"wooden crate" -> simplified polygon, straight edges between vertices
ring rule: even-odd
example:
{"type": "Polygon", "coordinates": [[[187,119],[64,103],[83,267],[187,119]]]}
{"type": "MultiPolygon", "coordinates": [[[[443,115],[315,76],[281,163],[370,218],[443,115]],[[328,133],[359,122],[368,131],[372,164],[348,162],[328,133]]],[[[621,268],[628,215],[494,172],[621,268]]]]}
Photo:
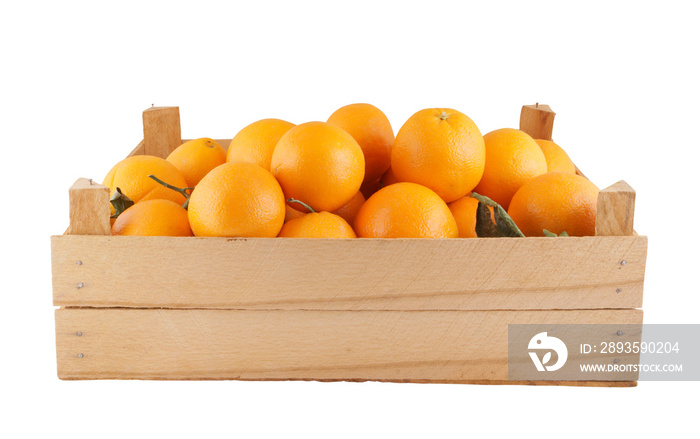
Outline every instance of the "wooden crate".
{"type": "MultiPolygon", "coordinates": [[[[61,307],[55,311],[58,376],[62,379],[203,379],[434,382],[438,383],[549,384],[604,386],[634,386],[635,381],[541,382],[508,382],[507,355],[508,323],[568,323],[635,324],[642,323],[642,296],[648,239],[633,232],[634,191],[623,181],[599,192],[596,236],[560,238],[390,239],[340,240],[265,238],[128,237],[110,236],[108,188],[83,178],[70,189],[70,226],[65,234],[51,237],[54,306],[61,307]]],[[[144,139],[130,155],[149,154],[164,157],[181,142],[178,107],[151,108],[144,112],[144,139]]],[[[521,115],[521,130],[550,139],[554,113],[546,106],[525,106],[521,115]]],[[[230,140],[220,140],[225,148],[230,140]]]]}

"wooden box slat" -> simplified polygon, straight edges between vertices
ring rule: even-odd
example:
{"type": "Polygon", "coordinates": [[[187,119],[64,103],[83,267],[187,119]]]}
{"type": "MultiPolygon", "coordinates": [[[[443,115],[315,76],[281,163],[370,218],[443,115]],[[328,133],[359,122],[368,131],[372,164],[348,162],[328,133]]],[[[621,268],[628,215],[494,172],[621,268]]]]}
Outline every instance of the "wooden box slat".
{"type": "Polygon", "coordinates": [[[364,311],[262,310],[86,309],[68,308],[56,310],[56,336],[59,378],[68,379],[193,379],[358,380],[440,382],[506,381],[508,377],[507,352],[508,324],[558,324],[562,323],[603,324],[641,324],[642,310],[487,311],[364,311]]]}
{"type": "Polygon", "coordinates": [[[641,308],[647,244],[645,236],[609,237],[455,239],[358,239],[354,240],[206,238],[95,236],[54,236],[52,240],[52,259],[54,304],[59,306],[262,309],[401,310],[572,309],[641,308]]]}

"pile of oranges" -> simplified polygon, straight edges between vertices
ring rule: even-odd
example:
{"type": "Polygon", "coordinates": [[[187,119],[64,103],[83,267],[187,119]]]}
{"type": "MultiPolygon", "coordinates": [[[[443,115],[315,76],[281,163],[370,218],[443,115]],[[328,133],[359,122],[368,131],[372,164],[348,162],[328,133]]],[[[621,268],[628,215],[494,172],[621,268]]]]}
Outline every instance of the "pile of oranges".
{"type": "Polygon", "coordinates": [[[564,232],[572,236],[594,235],[598,188],[579,174],[565,151],[552,141],[534,139],[520,130],[504,128],[482,135],[475,123],[462,112],[445,108],[420,110],[408,119],[395,136],[389,120],[381,110],[369,104],[353,104],[338,109],[324,122],[310,122],[297,125],[278,119],[264,119],[248,125],[235,135],[226,149],[209,137],[182,143],[165,159],[145,155],[129,157],[111,168],[103,183],[114,193],[117,189],[135,203],[122,212],[113,210],[113,235],[232,237],[383,238],[476,238],[476,214],[479,201],[470,194],[474,192],[489,198],[503,207],[525,236],[543,236],[547,231],[558,235],[564,232]]]}

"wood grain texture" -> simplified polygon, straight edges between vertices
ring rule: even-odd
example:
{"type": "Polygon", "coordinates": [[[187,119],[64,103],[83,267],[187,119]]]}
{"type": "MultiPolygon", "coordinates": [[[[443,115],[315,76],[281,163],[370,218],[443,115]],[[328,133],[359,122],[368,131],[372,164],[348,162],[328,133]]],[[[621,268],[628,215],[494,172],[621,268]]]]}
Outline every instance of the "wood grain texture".
{"type": "Polygon", "coordinates": [[[527,105],[522,107],[520,119],[520,130],[525,132],[535,139],[552,140],[553,124],[556,113],[554,113],[548,105],[536,104],[538,105],[527,105]]]}
{"type": "Polygon", "coordinates": [[[647,244],[645,236],[607,237],[453,239],[366,239],[340,240],[277,238],[220,238],[105,236],[53,236],[52,241],[52,261],[54,306],[214,308],[241,309],[387,309],[410,310],[441,309],[582,309],[641,307],[647,244]],[[79,282],[85,286],[79,290],[75,287],[79,282]]]}
{"type": "Polygon", "coordinates": [[[145,143],[143,139],[129,154],[127,158],[138,155],[144,155],[145,153],[145,143]]]}
{"type": "Polygon", "coordinates": [[[261,379],[416,381],[425,382],[508,381],[508,325],[533,323],[642,324],[642,310],[500,311],[313,311],[126,309],[85,309],[64,308],[55,311],[58,376],[63,379],[261,379]]]}
{"type": "Polygon", "coordinates": [[[624,181],[619,181],[613,185],[599,192],[597,204],[596,225],[596,235],[603,236],[630,236],[634,234],[634,214],[636,193],[633,188],[624,181]]]}
{"type": "Polygon", "coordinates": [[[143,154],[148,155],[152,155],[165,158],[176,148],[182,143],[180,122],[179,107],[152,107],[143,112],[144,147],[143,154]]]}
{"type": "Polygon", "coordinates": [[[111,228],[110,223],[110,216],[109,199],[110,197],[109,188],[99,184],[90,179],[80,178],[73,184],[69,190],[69,214],[70,224],[66,233],[73,235],[110,235],[111,228]]]}

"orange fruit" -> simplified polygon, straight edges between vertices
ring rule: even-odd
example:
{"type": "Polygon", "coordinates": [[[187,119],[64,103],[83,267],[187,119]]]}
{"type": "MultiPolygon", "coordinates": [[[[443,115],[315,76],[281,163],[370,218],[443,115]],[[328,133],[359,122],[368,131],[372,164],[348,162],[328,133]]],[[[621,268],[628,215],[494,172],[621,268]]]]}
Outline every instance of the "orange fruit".
{"type": "Polygon", "coordinates": [[[418,183],[432,189],[446,202],[451,202],[467,194],[477,185],[484,171],[485,150],[483,137],[476,125],[470,118],[456,110],[443,108],[421,110],[411,116],[398,132],[392,149],[391,168],[398,181],[418,183]]]}
{"type": "Polygon", "coordinates": [[[346,220],[339,216],[328,212],[313,212],[301,216],[285,223],[278,236],[290,238],[357,238],[356,234],[346,220]]]}
{"type": "Polygon", "coordinates": [[[341,217],[350,224],[353,224],[356,216],[362,206],[366,201],[364,196],[361,191],[358,191],[352,199],[346,204],[332,213],[341,217]]]}
{"type": "Polygon", "coordinates": [[[459,238],[474,238],[478,237],[475,230],[476,222],[476,215],[478,203],[478,200],[469,196],[466,196],[447,204],[456,221],[458,229],[459,238]]]}
{"type": "Polygon", "coordinates": [[[285,202],[284,195],[278,183],[269,172],[257,165],[245,162],[230,162],[217,167],[207,174],[192,192],[189,202],[188,213],[189,221],[195,236],[258,237],[275,237],[280,231],[285,219],[285,202]]]}
{"type": "Polygon", "coordinates": [[[237,133],[230,143],[227,154],[226,161],[243,161],[256,164],[266,169],[270,169],[270,161],[276,145],[280,138],[290,129],[296,125],[280,119],[264,119],[255,122],[245,127],[237,133]]]}
{"type": "Polygon", "coordinates": [[[210,171],[216,167],[226,162],[226,152],[219,143],[209,138],[201,138],[185,142],[170,153],[166,160],[171,163],[180,171],[184,178],[188,187],[194,187],[210,171]]]}
{"type": "Polygon", "coordinates": [[[395,139],[392,127],[388,119],[383,112],[373,105],[361,103],[345,106],[335,111],[326,122],[339,127],[351,135],[357,142],[363,151],[365,162],[365,169],[364,182],[376,180],[388,169],[391,163],[391,149],[395,139]]]}
{"type": "Polygon", "coordinates": [[[188,212],[180,205],[170,200],[154,199],[137,203],[128,208],[117,217],[113,224],[111,234],[116,235],[159,236],[193,236],[188,220],[188,212]]]}
{"type": "Polygon", "coordinates": [[[524,184],[513,197],[507,212],[526,236],[544,236],[543,228],[557,235],[565,231],[572,236],[590,236],[595,235],[595,225],[597,206],[597,198],[599,190],[594,184],[587,179],[575,174],[556,172],[542,175],[532,179],[524,184]]]}
{"type": "Polygon", "coordinates": [[[552,141],[540,139],[535,139],[535,142],[538,144],[544,155],[547,163],[547,172],[566,172],[576,174],[576,167],[566,152],[558,145],[552,141]]]}
{"type": "Polygon", "coordinates": [[[108,173],[104,180],[103,185],[110,188],[110,194],[113,194],[117,187],[135,203],[155,199],[167,199],[182,205],[186,199],[181,193],[165,187],[147,176],[152,174],[167,183],[182,188],[187,187],[187,183],[178,169],[171,163],[159,157],[146,155],[137,155],[125,159],[116,164],[108,173]]]}
{"type": "Polygon", "coordinates": [[[459,235],[457,224],[446,203],[433,191],[423,186],[413,183],[403,182],[391,185],[381,189],[366,201],[357,214],[354,224],[355,231],[359,237],[380,238],[455,238],[459,235]]]}
{"type": "Polygon", "coordinates": [[[531,179],[547,172],[547,163],[544,155],[535,141],[528,134],[519,130],[506,128],[496,130],[484,135],[486,150],[486,160],[484,174],[478,185],[474,188],[474,192],[489,197],[507,210],[511,199],[517,190],[526,182],[531,179]]]}
{"type": "Polygon", "coordinates": [[[285,220],[284,218],[285,223],[293,219],[303,216],[305,213],[302,212],[298,210],[294,209],[287,204],[285,207],[285,220]]]}
{"type": "MultiPolygon", "coordinates": [[[[478,237],[475,229],[478,203],[478,200],[468,195],[448,204],[448,206],[457,223],[459,235],[460,238],[474,238],[478,237]]],[[[492,221],[494,221],[494,215],[493,208],[489,207],[491,215],[492,221]]]]}
{"type": "Polygon", "coordinates": [[[287,199],[292,198],[299,200],[309,205],[317,212],[324,211],[332,212],[346,204],[353,198],[360,188],[364,175],[364,158],[361,148],[352,136],[339,127],[324,122],[309,122],[294,127],[281,137],[272,155],[270,170],[280,184],[287,199]]]}

